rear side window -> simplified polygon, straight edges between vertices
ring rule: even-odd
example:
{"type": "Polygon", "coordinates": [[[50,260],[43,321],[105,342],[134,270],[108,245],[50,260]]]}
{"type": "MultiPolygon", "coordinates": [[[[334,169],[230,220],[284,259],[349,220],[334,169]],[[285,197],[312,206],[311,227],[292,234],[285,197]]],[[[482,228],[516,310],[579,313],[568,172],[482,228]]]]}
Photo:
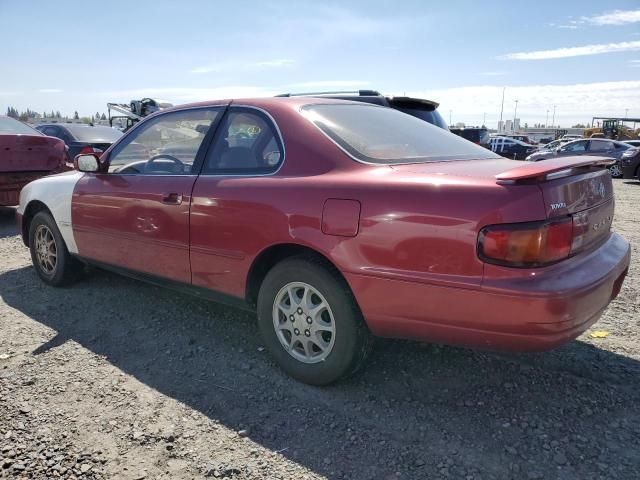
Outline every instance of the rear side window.
{"type": "Polygon", "coordinates": [[[225,174],[256,175],[272,173],[279,168],[284,158],[284,149],[280,138],[271,120],[264,114],[258,110],[240,107],[232,107],[223,120],[216,135],[216,139],[207,156],[203,172],[205,174],[225,174]]]}
{"type": "Polygon", "coordinates": [[[610,142],[594,140],[591,140],[589,148],[590,151],[606,151],[612,149],[612,145],[610,142]]]}
{"type": "Polygon", "coordinates": [[[66,127],[77,140],[81,142],[98,143],[113,143],[120,138],[123,134],[119,131],[110,127],[104,126],[70,125],[66,127]]]}
{"type": "Polygon", "coordinates": [[[390,108],[361,104],[313,104],[302,107],[302,113],[340,147],[357,160],[377,164],[392,164],[499,158],[488,150],[472,143],[445,130],[419,119],[390,108]]]}
{"type": "Polygon", "coordinates": [[[43,131],[46,135],[55,137],[60,139],[64,141],[67,145],[75,140],[62,128],[53,126],[55,127],[48,127],[43,131]]]}

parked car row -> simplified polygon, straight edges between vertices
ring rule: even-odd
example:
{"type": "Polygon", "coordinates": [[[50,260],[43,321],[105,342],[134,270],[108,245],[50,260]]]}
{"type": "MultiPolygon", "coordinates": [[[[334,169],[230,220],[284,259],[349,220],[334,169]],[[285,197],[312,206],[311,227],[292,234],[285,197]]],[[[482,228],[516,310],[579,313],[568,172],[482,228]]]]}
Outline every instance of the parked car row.
{"type": "Polygon", "coordinates": [[[490,140],[490,135],[487,129],[483,127],[467,127],[465,128],[450,128],[451,133],[453,133],[466,139],[476,144],[491,149],[490,140]]]}
{"type": "Polygon", "coordinates": [[[504,157],[516,160],[524,160],[529,155],[536,151],[537,148],[533,145],[520,140],[503,136],[495,136],[490,138],[490,149],[494,152],[504,157]]]}
{"type": "Polygon", "coordinates": [[[525,160],[535,162],[556,158],[572,156],[598,156],[611,158],[617,161],[608,168],[613,178],[621,178],[623,173],[620,160],[625,152],[633,147],[627,143],[611,140],[597,138],[599,139],[581,139],[570,141],[552,150],[543,150],[535,152],[528,156],[525,160]]]}

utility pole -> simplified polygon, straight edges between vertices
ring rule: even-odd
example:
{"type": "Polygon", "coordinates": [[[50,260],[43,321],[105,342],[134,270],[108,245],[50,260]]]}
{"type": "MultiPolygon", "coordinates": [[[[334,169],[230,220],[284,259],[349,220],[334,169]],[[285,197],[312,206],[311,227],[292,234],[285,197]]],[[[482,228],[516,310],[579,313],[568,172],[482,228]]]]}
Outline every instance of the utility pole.
{"type": "Polygon", "coordinates": [[[486,112],[484,112],[483,117],[483,123],[482,125],[483,127],[486,126],[486,112]]]}
{"type": "Polygon", "coordinates": [[[555,123],[556,106],[556,105],[554,105],[553,108],[552,126],[553,129],[555,125],[555,123]]]}
{"type": "Polygon", "coordinates": [[[625,109],[625,120],[627,117],[628,113],[628,109],[625,109]]]}
{"type": "Polygon", "coordinates": [[[503,118],[504,100],[506,87],[503,87],[502,98],[501,108],[500,119],[500,123],[502,122],[503,118]]]}
{"type": "Polygon", "coordinates": [[[545,128],[548,128],[548,121],[549,111],[547,108],[546,113],[545,128]]]}
{"type": "Polygon", "coordinates": [[[515,126],[517,114],[517,109],[519,100],[517,98],[515,101],[514,117],[513,122],[514,128],[515,130],[515,126]]]}

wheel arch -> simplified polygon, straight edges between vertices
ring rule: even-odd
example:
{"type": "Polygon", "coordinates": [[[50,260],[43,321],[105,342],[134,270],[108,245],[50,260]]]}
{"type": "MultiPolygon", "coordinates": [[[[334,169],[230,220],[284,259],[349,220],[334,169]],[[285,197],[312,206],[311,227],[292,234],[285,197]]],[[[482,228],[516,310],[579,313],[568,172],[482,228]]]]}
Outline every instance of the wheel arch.
{"type": "Polygon", "coordinates": [[[39,200],[35,199],[30,201],[27,205],[25,209],[22,217],[21,228],[21,234],[23,242],[25,246],[29,247],[29,233],[31,222],[37,213],[43,211],[49,213],[53,217],[52,213],[48,206],[43,202],[39,200]]]}
{"type": "Polygon", "coordinates": [[[340,270],[331,259],[324,254],[317,250],[308,246],[294,243],[282,243],[269,246],[258,254],[252,263],[247,275],[245,297],[248,304],[252,307],[256,307],[259,290],[262,283],[268,272],[272,268],[278,263],[288,258],[299,256],[309,256],[317,258],[329,268],[336,272],[345,282],[348,286],[348,282],[340,270]]]}

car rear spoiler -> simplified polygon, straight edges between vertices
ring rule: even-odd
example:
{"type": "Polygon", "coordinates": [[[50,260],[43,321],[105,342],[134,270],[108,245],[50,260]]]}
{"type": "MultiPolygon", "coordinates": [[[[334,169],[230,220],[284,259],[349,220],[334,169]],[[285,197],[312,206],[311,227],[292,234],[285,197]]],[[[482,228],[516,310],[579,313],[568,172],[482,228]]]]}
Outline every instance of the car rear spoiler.
{"type": "Polygon", "coordinates": [[[612,158],[591,156],[587,157],[577,156],[552,159],[535,162],[527,162],[522,166],[517,167],[501,173],[495,176],[497,184],[512,184],[520,182],[532,182],[549,180],[571,175],[578,169],[586,167],[600,167],[604,168],[615,163],[616,160],[612,158]]]}

